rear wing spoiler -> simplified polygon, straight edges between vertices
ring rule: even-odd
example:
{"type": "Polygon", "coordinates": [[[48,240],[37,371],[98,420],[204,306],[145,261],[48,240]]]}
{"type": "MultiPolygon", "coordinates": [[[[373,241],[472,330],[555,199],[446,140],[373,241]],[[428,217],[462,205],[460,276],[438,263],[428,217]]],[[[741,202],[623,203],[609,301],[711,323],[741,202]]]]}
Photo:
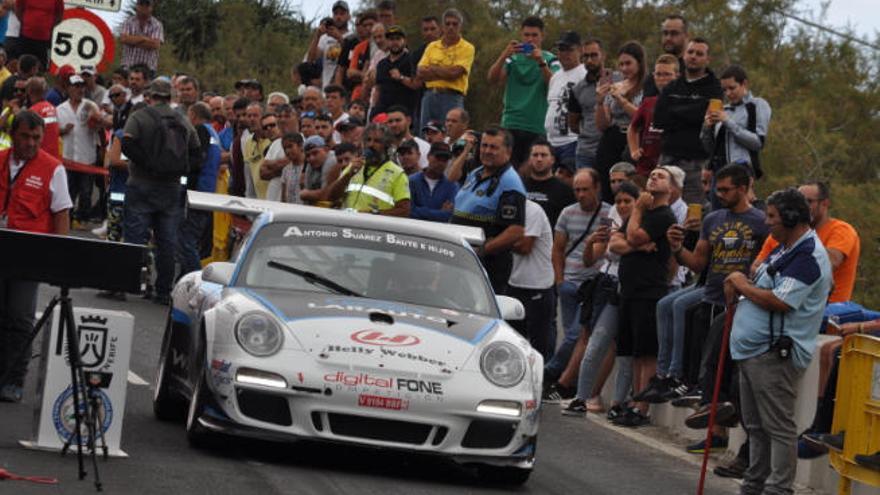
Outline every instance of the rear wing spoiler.
{"type": "MultiPolygon", "coordinates": [[[[356,213],[317,207],[226,195],[189,190],[187,194],[188,206],[197,210],[222,212],[245,216],[256,216],[263,213],[270,212],[274,214],[289,214],[300,215],[311,218],[324,216],[326,221],[334,217],[341,218],[347,215],[358,215],[356,213]]],[[[393,222],[402,222],[407,223],[419,229],[429,228],[430,230],[443,232],[461,239],[472,246],[482,246],[485,242],[485,235],[482,229],[475,227],[453,224],[448,224],[403,218],[381,217],[366,215],[372,219],[393,222]]]]}

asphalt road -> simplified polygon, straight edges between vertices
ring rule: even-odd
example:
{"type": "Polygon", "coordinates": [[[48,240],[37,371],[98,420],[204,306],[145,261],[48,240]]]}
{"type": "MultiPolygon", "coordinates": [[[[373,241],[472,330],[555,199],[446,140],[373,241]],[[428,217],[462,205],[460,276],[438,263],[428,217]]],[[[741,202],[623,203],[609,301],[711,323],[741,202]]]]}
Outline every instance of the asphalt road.
{"type": "MultiPolygon", "coordinates": [[[[389,493],[425,494],[518,492],[527,493],[629,494],[676,495],[695,493],[699,472],[693,465],[643,445],[590,421],[560,416],[558,406],[546,406],[541,419],[537,465],[528,483],[521,487],[503,487],[480,484],[468,470],[436,459],[339,446],[300,443],[280,444],[230,439],[222,450],[199,450],[189,447],[181,424],[159,422],[152,415],[150,387],[129,382],[121,448],[131,457],[98,462],[105,493],[123,494],[270,494],[389,493]]],[[[56,453],[25,450],[16,441],[29,438],[33,419],[34,381],[36,363],[32,363],[24,401],[20,404],[0,403],[0,467],[16,474],[57,477],[58,485],[41,485],[20,481],[0,481],[0,494],[94,493],[91,468],[87,480],[77,480],[75,455],[62,458],[56,453]]],[[[150,383],[153,379],[164,320],[164,308],[131,296],[128,302],[111,302],[93,297],[94,291],[73,291],[75,305],[128,311],[136,318],[130,370],[150,383]]],[[[707,494],[737,494],[737,484],[708,475],[707,494]]],[[[46,287],[41,292],[41,309],[52,294],[46,287]]]]}

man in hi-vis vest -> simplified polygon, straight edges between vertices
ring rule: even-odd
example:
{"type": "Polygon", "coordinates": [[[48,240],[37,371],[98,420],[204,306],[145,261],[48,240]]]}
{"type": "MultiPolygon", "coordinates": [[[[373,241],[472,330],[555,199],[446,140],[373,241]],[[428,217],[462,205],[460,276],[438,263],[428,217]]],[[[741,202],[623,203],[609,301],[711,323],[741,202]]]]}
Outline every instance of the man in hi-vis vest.
{"type": "Polygon", "coordinates": [[[353,160],[332,186],[329,195],[332,202],[342,198],[342,208],[369,213],[403,217],[408,217],[410,213],[410,195],[408,178],[402,168],[390,159],[388,151],[394,137],[386,126],[379,124],[369,124],[364,133],[364,155],[353,160]]]}

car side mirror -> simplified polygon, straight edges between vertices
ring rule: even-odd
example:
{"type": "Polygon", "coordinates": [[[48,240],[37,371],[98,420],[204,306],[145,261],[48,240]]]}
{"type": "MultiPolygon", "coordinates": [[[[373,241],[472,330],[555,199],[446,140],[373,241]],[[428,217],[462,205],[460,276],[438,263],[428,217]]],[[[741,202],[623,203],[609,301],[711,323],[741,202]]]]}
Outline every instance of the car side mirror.
{"type": "Polygon", "coordinates": [[[521,302],[517,299],[508,296],[496,295],[496,301],[500,310],[502,319],[509,321],[514,321],[523,320],[525,317],[525,309],[521,302]]]}
{"type": "Polygon", "coordinates": [[[207,265],[202,271],[202,281],[214,283],[224,286],[230,285],[235,269],[235,264],[230,262],[214,262],[207,265]]]}

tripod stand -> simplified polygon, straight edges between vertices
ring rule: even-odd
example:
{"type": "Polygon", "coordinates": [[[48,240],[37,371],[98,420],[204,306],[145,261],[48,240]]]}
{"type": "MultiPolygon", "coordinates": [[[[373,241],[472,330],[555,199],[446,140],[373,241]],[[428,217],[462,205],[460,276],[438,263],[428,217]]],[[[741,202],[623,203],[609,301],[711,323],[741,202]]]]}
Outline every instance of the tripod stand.
{"type": "MultiPolygon", "coordinates": [[[[73,402],[74,430],[62,448],[61,454],[65,455],[74,440],[76,442],[78,466],[78,476],[81,481],[87,474],[85,467],[85,455],[83,451],[83,426],[89,433],[85,443],[89,449],[95,477],[95,489],[102,492],[102,485],[99,474],[96,453],[97,439],[100,435],[105,459],[107,454],[107,449],[102,432],[98,423],[98,393],[94,386],[86,381],[79,346],[79,339],[73,309],[73,303],[67,286],[61,286],[59,294],[53,297],[35,325],[25,345],[21,349],[20,354],[13,362],[18,362],[31,351],[33,342],[42,329],[46,326],[56,305],[60,304],[59,335],[63,335],[67,342],[68,363],[70,370],[70,384],[73,402]]],[[[5,383],[12,370],[7,370],[0,383],[5,383]]],[[[60,352],[61,339],[58,344],[60,352]]]]}

